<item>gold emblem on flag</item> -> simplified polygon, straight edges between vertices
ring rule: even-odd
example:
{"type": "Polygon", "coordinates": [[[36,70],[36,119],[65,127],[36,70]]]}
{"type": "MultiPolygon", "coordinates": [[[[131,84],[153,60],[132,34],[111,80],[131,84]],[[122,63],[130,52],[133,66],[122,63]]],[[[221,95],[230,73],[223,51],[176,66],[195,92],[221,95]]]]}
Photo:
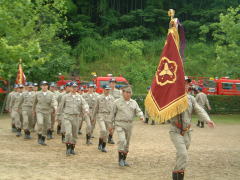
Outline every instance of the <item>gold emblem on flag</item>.
{"type": "Polygon", "coordinates": [[[167,84],[170,84],[175,83],[177,77],[176,76],[177,69],[177,65],[175,61],[172,61],[170,60],[166,57],[162,57],[162,60],[161,58],[160,63],[157,71],[155,77],[156,75],[156,80],[158,85],[163,86],[167,84]]]}

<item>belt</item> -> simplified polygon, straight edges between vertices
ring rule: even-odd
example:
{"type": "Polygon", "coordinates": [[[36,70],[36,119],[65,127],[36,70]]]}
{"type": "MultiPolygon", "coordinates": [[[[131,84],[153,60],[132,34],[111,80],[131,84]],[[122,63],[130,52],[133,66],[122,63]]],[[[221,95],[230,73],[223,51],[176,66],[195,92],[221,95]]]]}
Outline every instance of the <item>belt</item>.
{"type": "Polygon", "coordinates": [[[99,112],[99,114],[110,114],[110,112],[99,112]]]}
{"type": "Polygon", "coordinates": [[[183,137],[185,133],[186,132],[190,129],[191,125],[189,124],[186,128],[182,128],[182,124],[181,124],[177,122],[175,124],[177,128],[178,128],[182,131],[180,133],[183,137]]]}

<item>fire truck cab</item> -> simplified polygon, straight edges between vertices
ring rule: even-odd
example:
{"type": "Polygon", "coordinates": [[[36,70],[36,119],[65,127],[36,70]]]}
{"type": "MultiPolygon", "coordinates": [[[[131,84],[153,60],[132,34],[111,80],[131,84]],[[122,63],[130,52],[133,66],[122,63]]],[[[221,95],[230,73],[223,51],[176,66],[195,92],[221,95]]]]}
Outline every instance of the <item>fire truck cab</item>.
{"type": "Polygon", "coordinates": [[[7,89],[8,83],[8,82],[2,78],[0,76],[0,94],[9,92],[7,91],[8,87],[7,89]]]}
{"type": "Polygon", "coordinates": [[[101,94],[102,92],[103,94],[103,89],[104,85],[108,85],[111,78],[112,80],[112,78],[116,79],[117,83],[116,83],[117,88],[120,88],[124,86],[128,85],[128,81],[123,77],[122,76],[114,77],[110,74],[109,74],[105,77],[97,77],[97,76],[93,78],[93,83],[96,84],[96,92],[101,94]]]}

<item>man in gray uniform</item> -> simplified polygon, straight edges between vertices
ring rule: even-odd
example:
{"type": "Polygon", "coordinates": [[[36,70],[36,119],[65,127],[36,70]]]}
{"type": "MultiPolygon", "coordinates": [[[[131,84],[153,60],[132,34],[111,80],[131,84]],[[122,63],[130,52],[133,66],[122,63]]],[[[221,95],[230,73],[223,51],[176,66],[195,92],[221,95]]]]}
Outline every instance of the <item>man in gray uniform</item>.
{"type": "Polygon", "coordinates": [[[76,82],[72,82],[71,87],[71,92],[63,96],[60,103],[58,110],[58,111],[63,112],[64,112],[64,119],[66,134],[65,140],[66,146],[66,154],[68,155],[75,154],[75,150],[74,152],[77,136],[79,116],[80,114],[89,113],[89,109],[87,104],[85,100],[77,93],[78,85],[76,82]]]}
{"type": "Polygon", "coordinates": [[[48,82],[46,81],[42,81],[41,84],[41,88],[42,90],[36,93],[34,98],[33,109],[34,116],[35,114],[37,118],[38,130],[38,143],[42,145],[46,145],[45,141],[47,133],[47,131],[51,130],[51,118],[52,108],[54,113],[56,112],[57,104],[54,94],[52,92],[48,91],[48,82]]]}
{"type": "Polygon", "coordinates": [[[32,111],[34,98],[35,96],[35,92],[33,92],[33,83],[29,82],[27,86],[26,90],[21,97],[21,105],[22,109],[23,123],[23,127],[25,134],[25,139],[31,139],[30,132],[31,129],[32,131],[33,125],[33,115],[32,111]]]}
{"type": "MultiPolygon", "coordinates": [[[[177,152],[176,155],[176,165],[173,171],[172,176],[173,180],[183,180],[184,178],[184,172],[186,168],[187,164],[187,157],[188,159],[187,151],[189,148],[191,141],[191,119],[193,111],[195,111],[199,117],[209,125],[209,127],[214,127],[214,122],[210,120],[209,116],[201,106],[199,106],[194,97],[190,95],[188,95],[188,102],[189,106],[187,110],[171,119],[170,136],[171,140],[173,143],[175,147],[177,152]]],[[[185,77],[185,86],[186,92],[188,91],[191,80],[187,77],[185,77]]]]}
{"type": "Polygon", "coordinates": [[[11,112],[10,105],[11,99],[13,95],[17,92],[18,85],[16,84],[15,83],[13,91],[8,94],[6,102],[5,109],[8,113],[9,112],[11,118],[11,122],[12,132],[17,132],[16,125],[15,127],[14,117],[11,112]]]}
{"type": "Polygon", "coordinates": [[[114,98],[109,94],[111,88],[107,85],[104,86],[104,91],[102,95],[98,96],[93,112],[93,118],[96,118],[98,122],[100,129],[100,136],[99,140],[98,149],[103,152],[107,152],[106,147],[107,138],[109,130],[113,129],[113,123],[111,118],[110,117],[110,113],[112,112],[113,108],[114,98]]]}
{"type": "MultiPolygon", "coordinates": [[[[208,110],[212,110],[211,109],[207,96],[207,95],[202,92],[202,88],[199,87],[197,90],[196,100],[199,105],[200,105],[205,111],[207,107],[208,110]]],[[[198,122],[197,126],[199,126],[199,128],[201,123],[201,129],[202,128],[204,128],[204,121],[198,120],[198,122]]]]}
{"type": "MultiPolygon", "coordinates": [[[[96,121],[96,119],[93,119],[93,109],[96,103],[97,99],[98,96],[94,93],[94,84],[89,84],[88,92],[83,94],[82,96],[88,104],[89,106],[89,117],[84,117],[84,121],[85,120],[87,124],[88,125],[86,126],[91,128],[89,134],[89,136],[87,131],[87,144],[91,144],[90,139],[93,133],[95,127],[96,121]],[[90,125],[88,121],[90,120],[90,125]]],[[[87,130],[88,132],[88,127],[87,130]]]]}
{"type": "Polygon", "coordinates": [[[142,120],[144,120],[144,116],[136,101],[132,99],[131,100],[132,92],[132,88],[129,86],[123,88],[123,93],[122,97],[114,102],[114,106],[113,110],[111,114],[111,117],[114,121],[118,136],[119,140],[118,143],[119,165],[123,167],[124,166],[129,166],[126,160],[129,149],[130,140],[132,133],[133,119],[137,116],[142,120]]]}
{"type": "MultiPolygon", "coordinates": [[[[115,78],[112,78],[111,80],[110,78],[109,85],[111,89],[110,92],[110,96],[111,94],[114,98],[116,100],[122,97],[122,91],[116,88],[116,86],[117,82],[115,78]]],[[[114,140],[113,142],[113,139],[114,129],[115,131],[114,127],[114,125],[112,129],[110,129],[108,139],[108,143],[111,144],[115,144],[114,140]]]]}
{"type": "MultiPolygon", "coordinates": [[[[62,138],[62,143],[66,142],[65,141],[65,128],[64,117],[64,113],[65,112],[61,111],[58,110],[57,113],[57,117],[60,128],[60,131],[62,136],[61,140],[62,138]]],[[[58,108],[59,110],[59,107],[62,97],[67,94],[71,92],[71,82],[67,82],[69,83],[66,83],[65,87],[65,91],[61,93],[58,97],[58,108]]]]}
{"type": "Polygon", "coordinates": [[[21,103],[21,99],[22,93],[24,86],[21,84],[19,84],[18,87],[16,94],[15,92],[14,94],[11,98],[9,109],[11,110],[12,116],[14,119],[15,124],[17,131],[17,132],[16,136],[19,137],[21,136],[22,120],[22,116],[21,103]]]}

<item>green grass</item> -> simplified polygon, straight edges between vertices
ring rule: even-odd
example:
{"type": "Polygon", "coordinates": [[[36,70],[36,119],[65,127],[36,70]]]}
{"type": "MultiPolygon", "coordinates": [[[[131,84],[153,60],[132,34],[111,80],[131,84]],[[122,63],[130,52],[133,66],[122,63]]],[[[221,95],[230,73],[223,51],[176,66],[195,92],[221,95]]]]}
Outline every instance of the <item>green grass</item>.
{"type": "MultiPolygon", "coordinates": [[[[240,114],[210,114],[210,116],[211,120],[213,120],[217,125],[218,123],[225,124],[240,124],[240,114]]],[[[197,122],[197,117],[195,114],[193,117],[193,122],[197,122]]]]}

